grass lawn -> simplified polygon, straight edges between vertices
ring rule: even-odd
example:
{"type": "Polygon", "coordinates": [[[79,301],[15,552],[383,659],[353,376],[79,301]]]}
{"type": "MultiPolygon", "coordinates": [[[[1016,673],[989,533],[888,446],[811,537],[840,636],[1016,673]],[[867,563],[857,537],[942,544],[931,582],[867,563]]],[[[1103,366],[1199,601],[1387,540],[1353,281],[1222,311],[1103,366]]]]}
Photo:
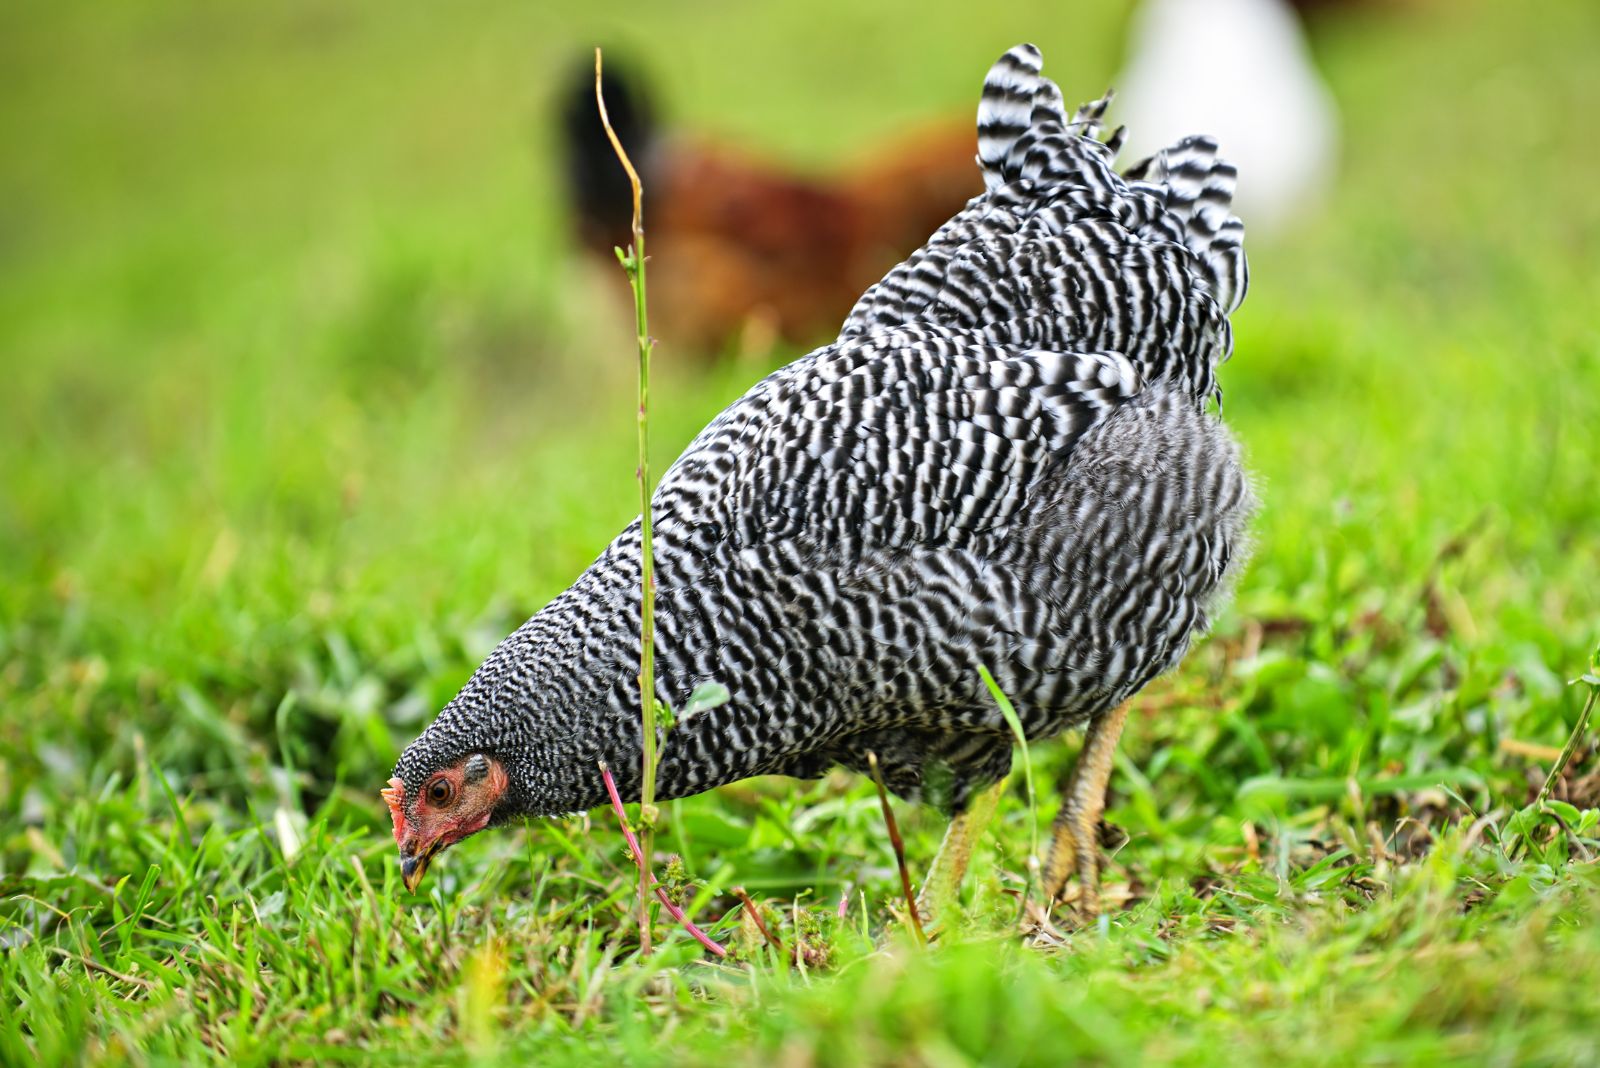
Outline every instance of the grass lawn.
{"type": "MultiPolygon", "coordinates": [[[[1217,632],[1137,703],[1112,781],[1108,917],[1024,942],[1015,927],[1032,821],[1054,816],[1054,789],[1031,811],[1018,769],[968,879],[965,908],[923,949],[895,918],[899,878],[870,782],[756,780],[667,806],[659,849],[682,856],[689,910],[736,954],[719,964],[667,922],[649,960],[631,950],[632,870],[608,811],[478,837],[438,862],[418,896],[404,891],[378,790],[398,753],[500,637],[566,585],[631,514],[633,457],[630,325],[566,254],[543,107],[558,76],[596,39],[653,58],[676,116],[780,157],[835,161],[903,124],[970,108],[984,68],[1007,45],[1034,39],[1069,96],[1098,94],[1116,65],[1121,4],[964,4],[650,5],[628,15],[473,0],[442,12],[373,3],[70,5],[23,0],[0,13],[0,543],[0,1063],[428,1063],[901,1064],[1600,1063],[1600,759],[1586,740],[1542,808],[1529,806],[1583,709],[1600,623],[1600,148],[1595,136],[1600,10],[1584,0],[1377,3],[1324,24],[1316,48],[1345,115],[1342,176],[1322,212],[1279,241],[1252,244],[1253,286],[1222,383],[1264,499],[1254,560],[1217,632]],[[739,912],[736,885],[760,902],[787,952],[766,949],[739,912]]],[[[766,367],[744,364],[706,373],[664,351],[655,394],[658,468],[766,367]]],[[[926,870],[943,827],[936,813],[896,804],[914,874],[926,870]]],[[[1034,777],[1050,788],[1077,742],[1033,747],[1034,777]]]]}

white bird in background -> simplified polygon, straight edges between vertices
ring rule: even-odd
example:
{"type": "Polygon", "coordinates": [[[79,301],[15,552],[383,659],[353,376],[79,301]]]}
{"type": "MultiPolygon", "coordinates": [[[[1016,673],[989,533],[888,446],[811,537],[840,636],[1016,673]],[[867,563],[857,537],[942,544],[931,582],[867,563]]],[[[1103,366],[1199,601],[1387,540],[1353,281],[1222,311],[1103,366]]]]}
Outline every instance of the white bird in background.
{"type": "Polygon", "coordinates": [[[1129,63],[1117,81],[1116,119],[1129,127],[1129,159],[1151,154],[1188,132],[1203,131],[1221,143],[1241,174],[1234,203],[1240,216],[1249,219],[1252,234],[1280,232],[1314,209],[1334,172],[1337,149],[1337,112],[1331,97],[1313,63],[1299,17],[1284,0],[1146,0],[1133,22],[1129,63]]]}

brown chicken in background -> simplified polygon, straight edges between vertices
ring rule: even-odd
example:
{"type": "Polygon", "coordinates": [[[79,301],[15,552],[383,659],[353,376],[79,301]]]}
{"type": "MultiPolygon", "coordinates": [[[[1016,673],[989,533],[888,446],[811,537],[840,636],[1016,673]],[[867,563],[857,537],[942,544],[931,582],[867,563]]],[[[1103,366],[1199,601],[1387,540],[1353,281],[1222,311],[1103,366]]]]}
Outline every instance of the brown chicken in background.
{"type": "MultiPolygon", "coordinates": [[[[710,141],[661,131],[646,93],[626,68],[608,59],[604,87],[611,123],[640,171],[646,193],[652,329],[672,350],[714,358],[731,348],[760,351],[778,339],[801,347],[834,335],[859,295],[983,189],[974,163],[975,145],[969,116],[884,145],[864,164],[828,175],[805,174],[710,141]]],[[[584,250],[612,265],[615,249],[630,243],[631,198],[628,183],[598,120],[591,69],[578,71],[562,103],[567,192],[576,234],[584,250]]]]}

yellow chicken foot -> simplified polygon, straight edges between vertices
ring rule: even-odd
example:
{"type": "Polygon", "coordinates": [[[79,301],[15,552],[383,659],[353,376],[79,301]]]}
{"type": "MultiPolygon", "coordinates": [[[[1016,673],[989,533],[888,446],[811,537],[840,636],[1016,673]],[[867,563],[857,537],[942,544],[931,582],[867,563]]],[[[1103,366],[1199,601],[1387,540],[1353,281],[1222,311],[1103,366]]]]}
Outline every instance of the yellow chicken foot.
{"type": "Polygon", "coordinates": [[[1103,811],[1114,751],[1127,720],[1130,703],[1125,701],[1113,710],[1090,722],[1086,730],[1084,744],[1071,773],[1062,806],[1052,828],[1052,842],[1042,885],[1048,902],[1061,900],[1068,878],[1076,871],[1080,887],[1078,907],[1085,919],[1093,919],[1099,912],[1099,868],[1098,827],[1103,811]]]}
{"type": "Polygon", "coordinates": [[[917,910],[925,921],[937,921],[942,912],[958,903],[960,889],[976,843],[982,836],[993,816],[1007,780],[1003,779],[971,795],[965,809],[952,818],[917,899],[917,910]]]}

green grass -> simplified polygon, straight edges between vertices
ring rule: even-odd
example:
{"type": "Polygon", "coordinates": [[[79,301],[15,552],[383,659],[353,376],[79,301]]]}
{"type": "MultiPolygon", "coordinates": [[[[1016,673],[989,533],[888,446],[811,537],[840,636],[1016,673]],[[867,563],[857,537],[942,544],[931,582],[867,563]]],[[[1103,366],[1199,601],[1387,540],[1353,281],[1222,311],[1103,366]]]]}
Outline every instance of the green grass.
{"type": "MultiPolygon", "coordinates": [[[[627,17],[482,2],[434,18],[377,4],[211,8],[187,2],[93,8],[26,1],[0,13],[0,281],[0,1062],[580,1061],[602,1046],[624,1063],[934,1064],[1438,1062],[1588,1064],[1600,1059],[1600,843],[1595,746],[1582,746],[1548,814],[1522,814],[1557,750],[1578,718],[1600,622],[1600,203],[1590,104],[1600,97],[1600,19],[1589,4],[1420,3],[1334,21],[1317,46],[1346,116],[1344,172],[1326,210],[1288,239],[1253,246],[1254,283],[1223,384],[1265,500],[1254,561],[1216,635],[1148,693],[1122,745],[1107,819],[1126,836],[1109,868],[1106,922],[1024,945],[1012,930],[1031,826],[1019,773],[969,878],[964,924],[917,949],[891,917],[899,885],[870,782],[755,782],[666,806],[657,848],[683,855],[692,914],[740,953],[721,966],[666,924],[652,959],[631,955],[632,870],[608,812],[479,837],[436,864],[422,897],[404,893],[377,793],[397,753],[497,639],[566,584],[633,511],[632,362],[625,305],[596,299],[565,257],[541,108],[555,76],[597,39],[655,57],[678,115],[796,160],[836,159],[900,123],[963,109],[993,53],[1033,38],[1071,95],[1097,93],[1112,71],[1121,5],[1019,4],[974,15],[970,5],[643,8],[627,17]],[[742,930],[731,887],[744,885],[806,966],[792,968],[742,930]]],[[[657,469],[760,368],[693,373],[661,351],[654,418],[657,469]]],[[[942,826],[932,812],[899,807],[913,870],[926,868],[942,826]]],[[[1043,823],[1073,743],[1033,747],[1043,823]]]]}

